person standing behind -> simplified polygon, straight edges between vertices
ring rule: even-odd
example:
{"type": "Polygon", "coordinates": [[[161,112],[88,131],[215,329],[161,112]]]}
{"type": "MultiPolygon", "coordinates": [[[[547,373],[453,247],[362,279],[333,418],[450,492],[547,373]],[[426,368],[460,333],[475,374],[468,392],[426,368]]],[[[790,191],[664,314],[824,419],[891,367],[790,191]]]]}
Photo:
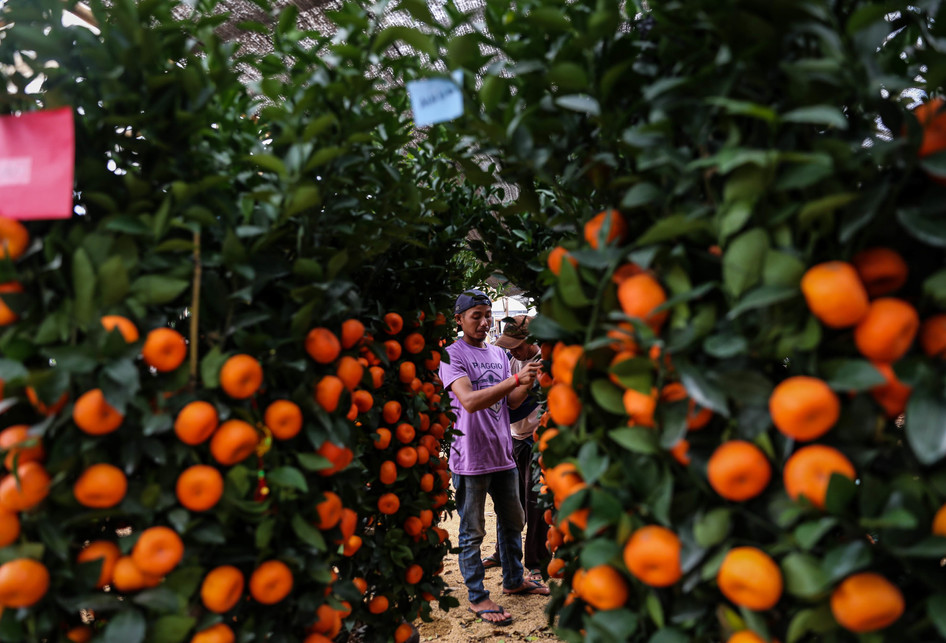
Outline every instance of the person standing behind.
{"type": "Polygon", "coordinates": [[[523,575],[521,534],[525,519],[518,493],[519,482],[509,425],[509,407],[516,408],[524,401],[537,375],[539,364],[528,363],[515,375],[510,374],[508,359],[503,350],[486,342],[492,319],[492,301],[480,290],[469,290],[458,296],[455,306],[455,320],[463,334],[461,339],[446,348],[449,359],[441,363],[439,374],[445,388],[451,395],[459,435],[454,438],[449,459],[459,518],[459,567],[468,591],[471,612],[493,625],[506,625],[512,622],[512,615],[491,599],[483,583],[485,574],[480,549],[485,533],[485,503],[487,494],[491,497],[497,517],[497,539],[503,571],[503,594],[549,594],[549,589],[537,581],[525,579],[523,575]]]}
{"type": "MultiPolygon", "coordinates": [[[[538,400],[530,394],[521,405],[510,412],[511,432],[519,478],[519,498],[526,516],[526,535],[524,547],[524,567],[530,571],[528,577],[533,580],[541,578],[541,564],[546,555],[544,520],[538,506],[532,471],[533,434],[539,423],[540,415],[538,400]]],[[[527,363],[542,363],[539,347],[527,341],[529,325],[531,318],[525,315],[518,315],[506,324],[501,335],[494,345],[508,350],[512,356],[510,363],[510,373],[518,374],[527,363]]],[[[500,565],[498,552],[483,561],[486,568],[500,565]]]]}

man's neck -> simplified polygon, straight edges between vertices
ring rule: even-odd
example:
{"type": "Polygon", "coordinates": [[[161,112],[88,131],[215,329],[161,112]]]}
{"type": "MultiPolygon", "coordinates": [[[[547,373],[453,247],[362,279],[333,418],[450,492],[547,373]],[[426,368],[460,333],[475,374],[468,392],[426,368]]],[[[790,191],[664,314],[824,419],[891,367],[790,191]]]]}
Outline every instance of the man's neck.
{"type": "Polygon", "coordinates": [[[482,348],[486,340],[478,341],[469,336],[465,334],[461,338],[462,340],[473,347],[482,348]]]}

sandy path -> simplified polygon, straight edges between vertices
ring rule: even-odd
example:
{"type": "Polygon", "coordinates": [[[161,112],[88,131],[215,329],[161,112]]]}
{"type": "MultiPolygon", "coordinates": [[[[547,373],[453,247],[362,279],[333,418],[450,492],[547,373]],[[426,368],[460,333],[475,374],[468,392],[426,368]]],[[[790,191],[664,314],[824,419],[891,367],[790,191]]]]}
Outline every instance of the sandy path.
{"type": "MultiPolygon", "coordinates": [[[[497,627],[483,621],[468,611],[467,592],[460,573],[457,554],[448,554],[444,562],[443,577],[449,587],[454,589],[453,595],[460,601],[460,606],[445,612],[435,608],[432,614],[433,621],[427,624],[419,620],[415,622],[419,632],[421,641],[440,641],[446,643],[459,643],[489,641],[517,642],[560,641],[548,625],[548,617],[544,611],[549,597],[531,595],[521,596],[502,596],[501,569],[495,568],[486,571],[486,588],[490,591],[491,597],[513,615],[514,621],[509,626],[497,627]]],[[[455,512],[443,526],[450,534],[451,543],[456,546],[459,524],[459,515],[455,512]]],[[[488,529],[481,552],[485,557],[493,552],[496,540],[495,527],[488,529]]],[[[495,525],[495,516],[489,497],[486,506],[487,524],[495,525]]]]}

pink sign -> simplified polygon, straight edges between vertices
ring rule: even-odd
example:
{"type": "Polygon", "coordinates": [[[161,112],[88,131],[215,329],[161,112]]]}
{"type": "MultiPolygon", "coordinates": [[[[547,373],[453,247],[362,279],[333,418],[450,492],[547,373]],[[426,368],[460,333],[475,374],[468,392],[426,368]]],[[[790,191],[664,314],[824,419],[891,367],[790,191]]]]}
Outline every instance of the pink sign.
{"type": "Polygon", "coordinates": [[[20,116],[0,116],[0,216],[16,219],[46,219],[69,218],[73,212],[73,186],[75,155],[75,136],[72,108],[65,107],[59,109],[26,113],[20,116]]]}

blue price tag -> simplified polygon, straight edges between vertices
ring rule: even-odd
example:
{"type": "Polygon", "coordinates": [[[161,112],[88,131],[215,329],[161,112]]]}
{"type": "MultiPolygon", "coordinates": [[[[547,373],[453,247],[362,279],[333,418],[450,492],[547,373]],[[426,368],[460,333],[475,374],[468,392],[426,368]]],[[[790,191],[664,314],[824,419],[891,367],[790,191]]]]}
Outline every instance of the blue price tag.
{"type": "Polygon", "coordinates": [[[462,70],[457,70],[452,73],[450,79],[442,78],[427,79],[407,82],[407,87],[416,126],[420,127],[451,120],[463,114],[463,101],[461,88],[462,80],[462,70]]]}

